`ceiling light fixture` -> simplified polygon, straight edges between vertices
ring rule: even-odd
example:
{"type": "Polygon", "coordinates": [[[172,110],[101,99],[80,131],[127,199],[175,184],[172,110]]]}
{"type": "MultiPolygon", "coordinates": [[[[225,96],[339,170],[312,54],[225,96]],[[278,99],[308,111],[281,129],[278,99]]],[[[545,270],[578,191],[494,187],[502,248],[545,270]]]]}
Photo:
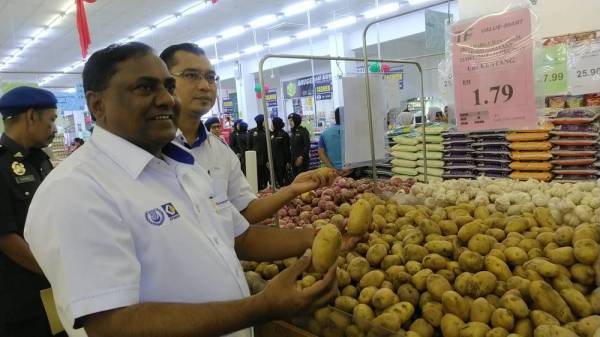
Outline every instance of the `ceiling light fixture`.
{"type": "Polygon", "coordinates": [[[376,17],[384,15],[389,14],[396,11],[400,8],[400,5],[396,2],[392,2],[364,12],[363,15],[366,19],[370,19],[376,17]]]}
{"type": "Polygon", "coordinates": [[[30,37],[20,46],[18,51],[10,56],[4,59],[0,66],[0,70],[4,69],[10,64],[15,63],[16,57],[23,53],[26,49],[30,47],[37,41],[46,34],[52,28],[60,24],[75,8],[75,2],[69,0],[69,5],[66,6],[60,13],[56,15],[42,28],[36,31],[37,32],[30,37]]]}
{"type": "Polygon", "coordinates": [[[180,11],[181,15],[186,16],[197,12],[208,7],[208,5],[206,1],[197,1],[191,5],[187,7],[186,7],[180,11]]]}
{"type": "Polygon", "coordinates": [[[318,35],[322,32],[322,30],[319,26],[319,28],[313,28],[302,31],[296,34],[294,34],[297,39],[302,39],[312,37],[318,35]]]}
{"type": "Polygon", "coordinates": [[[243,26],[235,26],[225,30],[218,34],[221,38],[225,39],[229,38],[243,34],[246,30],[243,26]]]}
{"type": "Polygon", "coordinates": [[[278,20],[277,15],[271,14],[273,15],[268,15],[262,16],[248,23],[254,29],[266,26],[273,23],[278,20]]]}
{"type": "Polygon", "coordinates": [[[286,36],[286,37],[279,38],[271,40],[268,41],[267,46],[271,48],[282,46],[287,44],[291,42],[292,40],[292,38],[286,36]]]}
{"type": "Polygon", "coordinates": [[[431,0],[408,0],[409,4],[411,5],[415,5],[420,4],[431,0]]]}
{"type": "Polygon", "coordinates": [[[243,53],[246,54],[250,54],[260,52],[266,48],[262,45],[255,45],[250,47],[249,47],[243,50],[243,53]]]}
{"type": "Polygon", "coordinates": [[[200,40],[196,42],[197,45],[201,47],[205,47],[213,45],[217,42],[218,39],[215,37],[209,37],[200,40]]]}
{"type": "Polygon", "coordinates": [[[298,3],[285,7],[282,11],[283,12],[285,16],[291,16],[305,12],[309,11],[310,10],[316,6],[316,1],[312,0],[308,0],[306,1],[302,1],[298,3]]]}
{"type": "Polygon", "coordinates": [[[222,61],[226,61],[235,59],[240,57],[242,55],[238,52],[234,52],[234,53],[224,55],[221,60],[222,61]]]}
{"type": "Polygon", "coordinates": [[[170,25],[176,21],[180,16],[176,15],[171,15],[164,18],[160,20],[153,25],[155,28],[156,29],[164,27],[170,25]]]}
{"type": "Polygon", "coordinates": [[[355,16],[348,16],[343,18],[326,24],[327,29],[332,30],[337,29],[351,25],[355,23],[356,23],[357,19],[355,16]]]}

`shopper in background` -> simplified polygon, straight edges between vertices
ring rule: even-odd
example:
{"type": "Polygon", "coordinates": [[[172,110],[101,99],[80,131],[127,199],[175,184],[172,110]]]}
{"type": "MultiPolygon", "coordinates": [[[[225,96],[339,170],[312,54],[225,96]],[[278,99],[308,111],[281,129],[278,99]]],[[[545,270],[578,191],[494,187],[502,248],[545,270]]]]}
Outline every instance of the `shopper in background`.
{"type": "Polygon", "coordinates": [[[82,138],[76,137],[71,144],[71,147],[70,152],[72,153],[80,147],[84,145],[85,141],[82,138]]]}
{"type": "Polygon", "coordinates": [[[205,122],[205,126],[208,131],[215,137],[223,142],[225,142],[221,134],[221,123],[218,117],[214,116],[213,117],[209,117],[205,122]]]}
{"type": "Polygon", "coordinates": [[[290,137],[284,129],[285,125],[282,119],[278,117],[274,117],[272,120],[273,130],[271,136],[272,150],[274,166],[274,169],[277,187],[280,188],[288,184],[286,172],[288,167],[290,167],[291,160],[290,147],[290,137]]]}
{"type": "Polygon", "coordinates": [[[326,166],[338,170],[338,175],[347,176],[353,171],[349,169],[343,169],[342,138],[342,131],[340,119],[340,115],[343,110],[343,107],[337,107],[334,113],[335,124],[323,132],[319,139],[319,156],[322,163],[326,166]]]}
{"type": "Polygon", "coordinates": [[[238,155],[239,161],[240,159],[241,169],[244,175],[246,174],[246,169],[245,152],[248,151],[248,125],[242,120],[238,125],[238,133],[236,137],[236,144],[237,142],[236,148],[240,151],[238,155]]]}
{"type": "MultiPolygon", "coordinates": [[[[40,291],[50,287],[23,236],[25,221],[31,200],[42,181],[51,171],[52,165],[48,157],[41,149],[48,146],[52,141],[56,132],[55,121],[57,117],[57,100],[51,92],[42,89],[25,87],[18,87],[9,91],[0,98],[0,109],[6,130],[0,138],[0,337],[37,337],[52,336],[44,308],[40,296],[40,291]]],[[[45,226],[47,222],[43,219],[39,226],[45,226]]]]}
{"type": "Polygon", "coordinates": [[[315,172],[308,172],[295,178],[292,184],[267,197],[259,198],[252,191],[240,168],[240,163],[231,149],[207,136],[206,128],[201,124],[200,118],[209,111],[215,103],[218,77],[204,51],[196,45],[191,43],[183,43],[168,47],[161,53],[161,57],[176,80],[176,93],[181,102],[181,115],[179,121],[179,130],[175,141],[190,149],[196,160],[201,168],[210,172],[216,194],[215,202],[225,205],[232,205],[237,211],[241,212],[245,219],[252,224],[257,223],[271,217],[282,207],[301,194],[316,188],[313,182],[315,172]]]}
{"type": "Polygon", "coordinates": [[[264,127],[264,116],[260,114],[255,117],[256,127],[249,131],[248,144],[248,150],[256,152],[257,172],[258,187],[260,191],[264,189],[268,186],[269,180],[268,157],[266,139],[266,133],[264,127]]]}
{"type": "Polygon", "coordinates": [[[411,127],[413,124],[414,114],[408,110],[408,107],[399,114],[398,120],[399,118],[399,124],[403,127],[411,127]]]}
{"type": "MultiPolygon", "coordinates": [[[[313,286],[303,289],[297,288],[297,278],[311,265],[308,254],[270,281],[260,293],[251,297],[239,260],[270,261],[301,255],[312,245],[314,231],[310,229],[287,230],[268,226],[250,226],[238,212],[228,212],[228,204],[216,204],[214,192],[210,187],[212,177],[195,163],[194,156],[181,143],[171,141],[176,135],[180,107],[175,92],[175,79],[149,46],[134,41],[123,45],[113,45],[93,53],[82,71],[87,104],[97,121],[96,130],[87,145],[65,160],[41,186],[32,203],[26,225],[25,234],[33,253],[52,284],[61,319],[71,336],[154,336],[174,337],[191,336],[252,336],[252,331],[247,327],[271,320],[305,313],[325,305],[338,294],[335,265],[313,286]],[[72,197],[77,196],[81,203],[73,208],[72,197]]],[[[314,174],[304,184],[313,188],[326,185],[331,180],[314,174]]],[[[356,243],[356,239],[345,236],[344,245],[346,251],[356,243]]],[[[204,79],[195,84],[205,86],[211,83],[204,79]]]]}
{"type": "Polygon", "coordinates": [[[230,147],[235,154],[239,157],[241,152],[238,146],[237,138],[239,131],[239,124],[244,120],[238,119],[234,121],[231,133],[230,132],[229,143],[230,147]]]}
{"type": "Polygon", "coordinates": [[[302,118],[298,113],[293,113],[288,116],[288,121],[291,131],[291,137],[290,141],[291,147],[291,154],[292,166],[294,177],[303,172],[308,171],[310,163],[310,136],[308,131],[305,127],[301,125],[302,118]]]}

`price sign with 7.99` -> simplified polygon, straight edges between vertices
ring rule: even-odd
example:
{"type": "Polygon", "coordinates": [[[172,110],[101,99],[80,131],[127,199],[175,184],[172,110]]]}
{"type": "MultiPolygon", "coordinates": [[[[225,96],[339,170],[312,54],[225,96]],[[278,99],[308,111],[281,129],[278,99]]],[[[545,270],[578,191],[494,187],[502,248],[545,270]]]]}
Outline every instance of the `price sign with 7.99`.
{"type": "MultiPolygon", "coordinates": [[[[528,129],[537,127],[537,116],[534,89],[533,56],[533,42],[531,38],[531,15],[528,8],[521,8],[498,15],[491,15],[475,20],[461,21],[452,26],[452,54],[457,125],[458,131],[477,131],[510,128],[515,129],[528,129]]],[[[552,73],[548,79],[553,80],[552,73]]]]}

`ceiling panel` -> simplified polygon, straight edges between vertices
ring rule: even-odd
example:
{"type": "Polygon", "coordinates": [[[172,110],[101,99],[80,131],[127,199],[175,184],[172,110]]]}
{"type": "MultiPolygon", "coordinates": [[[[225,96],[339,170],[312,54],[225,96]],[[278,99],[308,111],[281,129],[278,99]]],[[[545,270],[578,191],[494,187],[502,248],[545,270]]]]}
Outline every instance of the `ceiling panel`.
{"type": "MultiPolygon", "coordinates": [[[[211,5],[206,9],[180,18],[172,25],[158,29],[138,40],[152,45],[159,53],[167,45],[188,41],[194,42],[202,38],[216,35],[225,29],[237,25],[243,25],[260,16],[276,13],[288,5],[299,1],[297,0],[221,0],[215,5],[211,5]]],[[[86,4],[87,15],[92,37],[91,52],[123,39],[143,27],[153,24],[162,18],[175,13],[195,2],[194,0],[171,0],[167,1],[149,0],[97,0],[92,4],[86,4]]],[[[0,60],[21,45],[33,32],[42,27],[73,0],[0,0],[0,60]]],[[[4,70],[8,71],[59,71],[81,59],[78,36],[75,24],[75,12],[73,11],[58,25],[52,28],[49,34],[22,53],[16,62],[4,70]]],[[[350,14],[357,15],[375,6],[376,0],[335,0],[322,2],[310,12],[311,27],[320,27],[333,20],[350,14]]],[[[242,35],[221,41],[216,45],[220,56],[237,51],[254,44],[255,39],[261,45],[269,39],[283,36],[290,33],[269,30],[269,26],[254,31],[250,30],[242,35]]],[[[55,87],[65,87],[72,86],[80,80],[78,75],[64,75],[46,84],[55,87]]],[[[308,28],[308,16],[303,13],[290,17],[283,18],[279,21],[298,25],[303,29],[308,28]]],[[[43,75],[33,74],[28,76],[22,75],[0,74],[3,81],[28,79],[36,82],[43,75]]],[[[209,57],[214,57],[214,47],[207,48],[209,57]]],[[[380,3],[390,2],[386,0],[379,0],[380,3]]],[[[308,43],[307,39],[297,43],[308,43]]]]}

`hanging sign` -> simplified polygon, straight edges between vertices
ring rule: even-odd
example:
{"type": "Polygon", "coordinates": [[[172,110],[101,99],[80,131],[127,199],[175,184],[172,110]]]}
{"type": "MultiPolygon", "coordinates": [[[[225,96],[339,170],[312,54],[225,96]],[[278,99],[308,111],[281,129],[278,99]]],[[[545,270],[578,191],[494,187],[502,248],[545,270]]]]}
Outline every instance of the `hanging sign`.
{"type": "Polygon", "coordinates": [[[543,47],[542,52],[541,64],[543,72],[542,77],[544,92],[544,96],[563,94],[568,90],[567,53],[567,44],[561,43],[543,47]]]}
{"type": "Polygon", "coordinates": [[[523,8],[496,15],[490,15],[476,20],[462,21],[452,26],[452,54],[457,123],[458,131],[473,131],[508,128],[535,128],[537,124],[537,117],[534,87],[533,64],[533,41],[531,37],[531,15],[528,8],[523,8]]]}
{"type": "Polygon", "coordinates": [[[320,74],[315,76],[315,80],[316,100],[328,100],[332,98],[332,84],[331,73],[326,73],[324,74],[320,74]]]}
{"type": "MultiPolygon", "coordinates": [[[[287,81],[283,81],[284,95],[285,100],[299,97],[313,97],[313,77],[304,77],[295,80],[287,81]]],[[[332,93],[332,86],[331,73],[315,74],[316,92],[316,100],[322,100],[331,99],[332,93]]]]}
{"type": "Polygon", "coordinates": [[[278,110],[277,95],[277,91],[275,90],[269,90],[265,95],[264,97],[270,117],[278,117],[278,110]]]}
{"type": "Polygon", "coordinates": [[[223,113],[233,115],[234,111],[234,109],[233,102],[231,98],[222,98],[223,106],[223,113]]]}
{"type": "Polygon", "coordinates": [[[596,92],[600,91],[600,39],[595,39],[584,41],[570,43],[568,55],[570,68],[569,77],[570,90],[571,94],[577,95],[596,92]]]}

